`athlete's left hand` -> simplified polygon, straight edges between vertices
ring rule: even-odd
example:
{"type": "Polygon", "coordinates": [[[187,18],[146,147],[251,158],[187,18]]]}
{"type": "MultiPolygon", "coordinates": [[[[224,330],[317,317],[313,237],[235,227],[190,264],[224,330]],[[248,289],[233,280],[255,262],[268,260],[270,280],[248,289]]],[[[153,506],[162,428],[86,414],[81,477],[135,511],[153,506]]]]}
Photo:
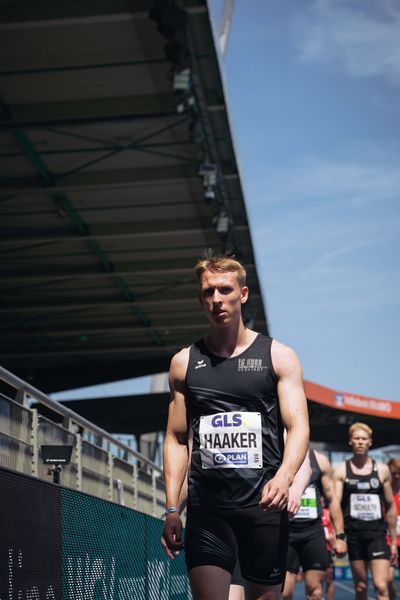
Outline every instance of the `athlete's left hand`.
{"type": "Polygon", "coordinates": [[[335,554],[338,558],[340,558],[344,557],[347,552],[347,544],[345,540],[341,540],[336,538],[333,545],[333,549],[335,554]]]}
{"type": "Polygon", "coordinates": [[[397,546],[396,544],[390,546],[390,565],[394,567],[397,566],[398,562],[398,555],[397,546]]]}
{"type": "Polygon", "coordinates": [[[277,474],[274,478],[267,482],[262,491],[261,499],[259,504],[263,511],[282,511],[287,507],[289,495],[289,481],[284,477],[277,474]]]}

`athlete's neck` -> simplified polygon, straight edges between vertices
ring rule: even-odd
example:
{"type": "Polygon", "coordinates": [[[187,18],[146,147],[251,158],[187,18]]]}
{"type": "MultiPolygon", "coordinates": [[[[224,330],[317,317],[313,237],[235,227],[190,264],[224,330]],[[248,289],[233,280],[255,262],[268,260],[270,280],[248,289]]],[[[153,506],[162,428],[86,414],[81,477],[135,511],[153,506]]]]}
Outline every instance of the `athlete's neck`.
{"type": "Polygon", "coordinates": [[[351,459],[352,464],[358,469],[362,469],[368,466],[372,467],[372,459],[367,455],[369,454],[364,454],[362,455],[354,455],[351,459]]]}
{"type": "Polygon", "coordinates": [[[237,327],[217,328],[211,328],[209,335],[204,338],[204,341],[210,351],[218,356],[224,357],[228,358],[242,353],[254,340],[257,337],[258,333],[246,328],[241,320],[237,327]]]}

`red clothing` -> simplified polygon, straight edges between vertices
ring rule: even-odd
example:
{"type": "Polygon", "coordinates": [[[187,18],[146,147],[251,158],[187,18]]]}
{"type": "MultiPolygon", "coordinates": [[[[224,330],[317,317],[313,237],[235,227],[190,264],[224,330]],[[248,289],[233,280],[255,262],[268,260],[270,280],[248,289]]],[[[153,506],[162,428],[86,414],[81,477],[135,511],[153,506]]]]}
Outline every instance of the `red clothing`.
{"type": "MultiPolygon", "coordinates": [[[[397,513],[397,547],[399,547],[400,549],[400,490],[397,494],[393,494],[394,500],[396,505],[397,513]]],[[[387,535],[387,541],[389,545],[391,544],[391,540],[390,535],[387,535]]]]}
{"type": "Polygon", "coordinates": [[[326,545],[327,551],[331,551],[332,548],[331,541],[333,534],[333,529],[330,520],[329,510],[328,509],[324,507],[323,510],[322,518],[322,522],[324,529],[326,545]]]}

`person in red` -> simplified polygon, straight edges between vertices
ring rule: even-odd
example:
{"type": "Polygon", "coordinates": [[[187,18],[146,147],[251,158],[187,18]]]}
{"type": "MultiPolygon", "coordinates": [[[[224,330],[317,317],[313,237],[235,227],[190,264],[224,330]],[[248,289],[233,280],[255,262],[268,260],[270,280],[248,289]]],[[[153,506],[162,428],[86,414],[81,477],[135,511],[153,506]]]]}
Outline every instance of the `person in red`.
{"type": "Polygon", "coordinates": [[[328,555],[328,567],[325,573],[325,592],[324,597],[328,600],[333,600],[334,596],[334,568],[333,555],[334,531],[330,520],[329,509],[324,505],[324,501],[322,496],[323,507],[322,518],[322,523],[324,528],[326,548],[328,555]]]}
{"type": "MultiPolygon", "coordinates": [[[[391,475],[393,496],[397,510],[397,565],[400,561],[400,459],[391,458],[388,463],[387,462],[391,475]]],[[[395,566],[391,564],[388,590],[389,588],[389,596],[390,600],[395,600],[396,596],[395,571],[395,566]]],[[[388,544],[390,545],[392,541],[389,535],[388,538],[388,544]]]]}

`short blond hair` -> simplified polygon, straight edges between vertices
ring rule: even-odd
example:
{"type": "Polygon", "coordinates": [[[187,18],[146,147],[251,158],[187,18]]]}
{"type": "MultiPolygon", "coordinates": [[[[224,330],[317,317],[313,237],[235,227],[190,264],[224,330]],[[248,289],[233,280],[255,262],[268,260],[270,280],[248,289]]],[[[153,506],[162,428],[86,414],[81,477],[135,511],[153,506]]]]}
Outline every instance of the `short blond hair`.
{"type": "Polygon", "coordinates": [[[350,426],[348,431],[349,437],[351,437],[355,431],[355,430],[360,429],[364,431],[372,438],[373,430],[366,424],[362,422],[355,422],[350,426]]]}
{"type": "Polygon", "coordinates": [[[205,271],[209,271],[219,273],[232,272],[236,273],[238,282],[241,288],[246,285],[246,275],[247,275],[245,267],[233,256],[219,255],[213,255],[212,253],[208,253],[198,261],[195,267],[195,273],[199,284],[205,271]]]}

